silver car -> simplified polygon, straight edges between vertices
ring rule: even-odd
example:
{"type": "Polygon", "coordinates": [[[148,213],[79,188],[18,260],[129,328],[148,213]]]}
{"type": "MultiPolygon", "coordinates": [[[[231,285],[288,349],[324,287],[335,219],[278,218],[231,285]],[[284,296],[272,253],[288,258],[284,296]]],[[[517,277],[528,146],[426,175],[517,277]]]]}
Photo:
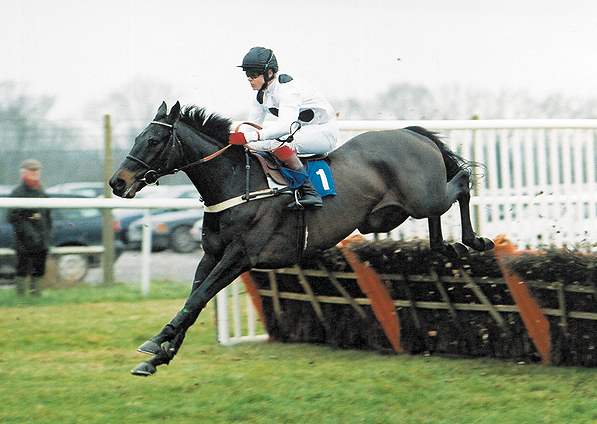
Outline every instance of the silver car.
{"type": "MultiPolygon", "coordinates": [[[[170,249],[178,253],[188,253],[199,249],[201,243],[192,236],[190,231],[197,221],[202,221],[203,217],[203,208],[193,209],[163,213],[156,215],[151,215],[150,219],[152,231],[152,251],[159,251],[170,249]]],[[[127,231],[128,248],[135,249],[141,249],[143,233],[143,217],[132,222],[127,231]]]]}

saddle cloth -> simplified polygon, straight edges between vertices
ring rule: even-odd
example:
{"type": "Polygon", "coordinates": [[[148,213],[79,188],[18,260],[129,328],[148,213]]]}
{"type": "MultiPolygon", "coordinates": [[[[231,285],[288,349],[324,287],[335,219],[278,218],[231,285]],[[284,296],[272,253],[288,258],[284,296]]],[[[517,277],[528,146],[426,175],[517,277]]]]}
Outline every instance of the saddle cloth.
{"type": "MultiPolygon", "coordinates": [[[[275,159],[271,155],[266,152],[250,152],[258,158],[267,177],[270,188],[279,188],[288,186],[292,188],[298,188],[304,181],[304,176],[300,173],[284,167],[280,167],[275,159]]],[[[321,158],[322,156],[301,158],[306,163],[305,167],[308,176],[321,197],[329,195],[336,195],[335,187],[331,170],[327,160],[321,158]]]]}

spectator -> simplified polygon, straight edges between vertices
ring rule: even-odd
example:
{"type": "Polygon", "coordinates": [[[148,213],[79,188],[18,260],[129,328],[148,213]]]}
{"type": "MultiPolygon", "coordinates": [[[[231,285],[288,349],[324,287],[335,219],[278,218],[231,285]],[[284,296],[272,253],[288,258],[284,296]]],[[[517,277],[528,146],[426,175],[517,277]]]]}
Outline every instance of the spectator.
{"type": "MultiPolygon", "coordinates": [[[[38,208],[39,209],[11,209],[7,217],[14,230],[14,243],[17,259],[15,283],[18,296],[24,296],[28,290],[34,296],[41,296],[41,284],[46,268],[46,260],[51,241],[52,232],[50,210],[38,208]]],[[[37,198],[48,197],[41,186],[40,174],[42,166],[36,159],[28,159],[22,162],[20,171],[22,182],[11,192],[11,197],[28,198],[37,198]]]]}

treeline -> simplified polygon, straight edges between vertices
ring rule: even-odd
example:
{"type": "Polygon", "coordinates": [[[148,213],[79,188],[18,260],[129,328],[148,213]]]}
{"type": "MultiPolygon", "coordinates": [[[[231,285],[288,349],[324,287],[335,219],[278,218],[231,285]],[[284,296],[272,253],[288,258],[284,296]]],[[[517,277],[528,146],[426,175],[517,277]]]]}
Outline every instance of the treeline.
{"type": "Polygon", "coordinates": [[[332,102],[342,120],[402,120],[434,119],[441,120],[470,119],[474,117],[481,119],[590,119],[597,118],[597,98],[583,98],[558,93],[540,96],[524,91],[509,91],[505,90],[498,92],[463,87],[456,85],[433,89],[420,85],[406,84],[398,84],[391,87],[384,92],[369,99],[342,99],[332,102]]]}
{"type": "MultiPolygon", "coordinates": [[[[90,102],[85,112],[86,122],[57,123],[46,119],[56,99],[46,96],[33,96],[26,93],[21,86],[13,82],[0,82],[0,152],[20,152],[24,155],[28,152],[42,150],[62,150],[101,149],[103,144],[103,115],[108,114],[112,115],[113,143],[115,148],[129,148],[133,140],[153,114],[159,99],[168,98],[173,88],[149,81],[139,81],[106,97],[104,101],[90,102]]],[[[579,118],[597,118],[597,98],[582,98],[560,94],[538,96],[522,91],[507,91],[495,92],[452,85],[434,89],[419,85],[405,83],[391,86],[383,92],[368,98],[348,98],[331,100],[341,120],[370,120],[469,119],[476,117],[480,119],[579,118]]]]}

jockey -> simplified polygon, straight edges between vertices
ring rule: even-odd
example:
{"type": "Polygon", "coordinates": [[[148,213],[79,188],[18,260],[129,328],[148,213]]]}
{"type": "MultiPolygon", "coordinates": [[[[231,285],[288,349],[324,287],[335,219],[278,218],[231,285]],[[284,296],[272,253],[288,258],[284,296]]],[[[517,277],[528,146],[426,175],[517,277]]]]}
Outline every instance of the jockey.
{"type": "MultiPolygon", "coordinates": [[[[258,131],[232,133],[230,142],[234,144],[246,144],[257,149],[272,149],[281,145],[277,138],[289,135],[293,121],[298,121],[302,127],[295,135],[292,141],[273,151],[273,154],[289,168],[306,175],[305,169],[297,155],[326,154],[335,148],[339,132],[334,109],[330,104],[312,85],[301,79],[294,78],[286,74],[278,74],[278,66],[276,58],[272,50],[261,47],[253,47],[244,57],[240,66],[245,72],[251,86],[257,93],[250,112],[249,121],[260,126],[268,113],[278,118],[277,122],[258,131]]],[[[323,203],[308,176],[301,187],[302,196],[299,204],[295,201],[288,205],[291,210],[303,207],[322,207],[323,203]]]]}

